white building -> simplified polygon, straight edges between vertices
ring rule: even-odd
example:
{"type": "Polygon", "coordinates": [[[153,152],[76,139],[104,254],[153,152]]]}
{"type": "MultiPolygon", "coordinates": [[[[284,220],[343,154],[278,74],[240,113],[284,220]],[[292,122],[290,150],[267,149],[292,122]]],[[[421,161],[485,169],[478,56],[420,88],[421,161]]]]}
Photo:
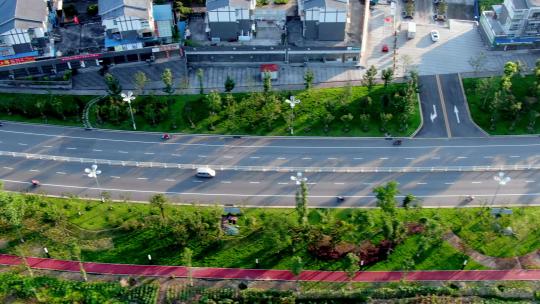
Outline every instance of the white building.
{"type": "Polygon", "coordinates": [[[325,40],[340,41],[344,40],[347,21],[348,8],[349,4],[348,0],[299,0],[298,14],[299,14],[303,23],[303,35],[306,39],[315,40],[325,40]]]}
{"type": "Polygon", "coordinates": [[[251,16],[251,11],[255,8],[256,2],[255,0],[207,0],[206,3],[207,13],[207,17],[206,21],[208,26],[209,34],[211,38],[222,40],[232,40],[239,39],[239,37],[250,37],[253,29],[253,22],[251,16]]]}

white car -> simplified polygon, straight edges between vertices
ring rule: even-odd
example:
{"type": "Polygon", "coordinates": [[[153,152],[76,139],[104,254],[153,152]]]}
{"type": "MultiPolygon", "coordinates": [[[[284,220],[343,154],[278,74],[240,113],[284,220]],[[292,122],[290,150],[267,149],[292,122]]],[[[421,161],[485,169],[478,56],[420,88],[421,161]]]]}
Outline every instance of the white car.
{"type": "Polygon", "coordinates": [[[216,176],[216,172],[212,169],[207,167],[200,167],[202,168],[197,168],[196,175],[198,177],[211,178],[216,176]]]}
{"type": "Polygon", "coordinates": [[[439,39],[439,32],[436,30],[432,30],[430,33],[431,39],[433,42],[437,42],[439,39]]]}

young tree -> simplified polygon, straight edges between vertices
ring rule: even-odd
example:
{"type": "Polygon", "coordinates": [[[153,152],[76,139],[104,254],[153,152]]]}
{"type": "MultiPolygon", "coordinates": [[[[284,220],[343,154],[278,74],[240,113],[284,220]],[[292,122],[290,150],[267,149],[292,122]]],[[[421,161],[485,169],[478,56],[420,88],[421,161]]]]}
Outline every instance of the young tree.
{"type": "Polygon", "coordinates": [[[371,90],[375,84],[375,78],[377,74],[377,70],[375,66],[373,64],[366,72],[363,76],[363,85],[367,86],[369,92],[371,90]]]}
{"type": "Polygon", "coordinates": [[[362,127],[362,130],[365,132],[369,131],[370,114],[361,114],[359,117],[360,123],[362,127]]]}
{"type": "Polygon", "coordinates": [[[351,252],[346,255],[344,265],[345,269],[344,269],[346,273],[349,280],[349,289],[351,286],[352,280],[354,279],[357,273],[360,269],[359,262],[360,261],[359,257],[355,254],[351,252]]]}
{"type": "Polygon", "coordinates": [[[304,77],[305,90],[306,89],[308,90],[312,88],[314,79],[314,74],[312,70],[310,69],[309,69],[305,72],[304,77]]]}
{"type": "Polygon", "coordinates": [[[307,223],[308,207],[308,191],[306,183],[302,181],[298,190],[297,189],[296,198],[296,209],[295,207],[298,217],[298,221],[300,225],[306,225],[307,223]]]}
{"type": "Polygon", "coordinates": [[[492,99],[494,94],[497,83],[495,78],[493,77],[489,77],[491,78],[480,78],[480,79],[477,84],[476,89],[476,94],[481,97],[482,101],[481,104],[481,108],[484,110],[488,110],[487,101],[490,99],[492,99]]]}
{"type": "Polygon", "coordinates": [[[149,80],[148,79],[145,73],[141,71],[139,71],[134,74],[134,85],[139,95],[141,95],[144,93],[144,89],[149,80]]]}
{"type": "Polygon", "coordinates": [[[163,91],[169,95],[171,95],[173,92],[174,94],[173,80],[173,76],[172,71],[168,68],[166,68],[161,75],[161,79],[164,85],[163,91]]]}
{"type": "Polygon", "coordinates": [[[388,129],[388,123],[392,120],[393,116],[391,113],[381,113],[380,115],[381,127],[381,131],[387,131],[388,129]]]}
{"type": "Polygon", "coordinates": [[[165,208],[168,203],[169,203],[168,200],[165,195],[164,195],[160,193],[153,195],[150,199],[150,205],[158,209],[159,209],[161,215],[162,221],[165,221],[165,208]]]}
{"type": "Polygon", "coordinates": [[[343,115],[340,118],[340,119],[344,124],[344,129],[348,132],[350,128],[350,124],[354,118],[354,116],[350,113],[343,115]]]}
{"type": "Polygon", "coordinates": [[[222,102],[221,97],[218,92],[212,91],[206,96],[205,100],[207,104],[207,106],[209,110],[209,117],[210,125],[211,129],[215,129],[214,124],[218,119],[218,114],[222,107],[222,102]]]}
{"type": "Polygon", "coordinates": [[[407,209],[411,206],[411,204],[415,203],[417,199],[414,195],[410,194],[407,194],[403,199],[403,206],[406,210],[407,209]]]}
{"type": "Polygon", "coordinates": [[[224,87],[226,92],[230,92],[234,89],[235,85],[235,82],[228,74],[225,82],[224,85],[224,87]]]}
{"type": "Polygon", "coordinates": [[[107,91],[109,96],[117,98],[121,93],[122,91],[122,87],[120,84],[119,80],[111,74],[107,72],[104,76],[105,83],[107,87],[107,91]]]}
{"type": "Polygon", "coordinates": [[[192,269],[192,262],[193,252],[190,248],[186,247],[185,247],[182,254],[182,262],[187,269],[187,275],[188,281],[190,286],[193,286],[192,269]]]}
{"type": "Polygon", "coordinates": [[[394,76],[394,72],[392,68],[386,68],[388,69],[383,69],[381,73],[381,77],[384,83],[384,87],[386,88],[391,81],[392,81],[394,76]]]}
{"type": "Polygon", "coordinates": [[[197,78],[199,83],[199,94],[204,94],[204,73],[202,69],[200,68],[199,68],[196,73],[197,78]]]}
{"type": "Polygon", "coordinates": [[[86,271],[82,262],[81,255],[81,251],[80,247],[76,244],[72,244],[71,249],[72,257],[76,259],[78,261],[79,267],[80,272],[82,277],[85,282],[89,280],[88,279],[86,271]]]}
{"type": "Polygon", "coordinates": [[[477,73],[483,70],[484,69],[487,62],[487,57],[485,53],[484,52],[480,52],[478,55],[470,57],[470,58],[468,61],[468,62],[474,70],[475,73],[477,73]]]}
{"type": "Polygon", "coordinates": [[[291,271],[292,273],[295,277],[296,281],[296,288],[298,292],[299,290],[299,280],[301,273],[302,273],[304,264],[300,256],[295,256],[292,258],[291,265],[291,271]]]}
{"type": "Polygon", "coordinates": [[[398,183],[394,181],[390,181],[385,185],[378,186],[373,189],[377,199],[377,206],[387,213],[391,214],[395,213],[396,209],[397,202],[396,201],[396,197],[400,192],[398,188],[398,183]]]}
{"type": "Polygon", "coordinates": [[[263,75],[263,89],[265,93],[269,93],[272,89],[272,82],[270,73],[266,72],[263,75]]]}

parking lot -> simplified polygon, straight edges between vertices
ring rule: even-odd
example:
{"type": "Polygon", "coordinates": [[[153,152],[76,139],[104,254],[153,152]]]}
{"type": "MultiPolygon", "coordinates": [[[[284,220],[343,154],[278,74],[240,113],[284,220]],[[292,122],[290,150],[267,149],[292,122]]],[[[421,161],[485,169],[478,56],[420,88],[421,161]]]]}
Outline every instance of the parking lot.
{"type": "MultiPolygon", "coordinates": [[[[414,39],[406,39],[406,21],[396,19],[397,37],[396,68],[395,77],[403,76],[404,70],[416,69],[421,75],[445,74],[452,73],[473,72],[474,70],[469,61],[483,53],[486,56],[482,71],[500,71],[506,62],[512,60],[518,60],[529,67],[533,67],[538,57],[536,54],[525,51],[490,51],[482,39],[476,22],[468,20],[449,19],[445,22],[436,22],[420,18],[415,15],[416,29],[417,33],[414,39]],[[431,41],[429,32],[435,29],[440,32],[440,39],[436,42],[431,41]]],[[[369,20],[369,30],[366,54],[366,66],[374,65],[380,70],[393,66],[394,39],[392,22],[384,22],[385,18],[390,17],[390,4],[383,2],[374,7],[369,20]],[[389,48],[389,52],[383,54],[382,47],[386,44],[389,48]]],[[[452,2],[449,6],[448,11],[449,17],[454,16],[470,17],[469,4],[452,2]]],[[[402,2],[397,2],[398,6],[395,12],[401,12],[402,2]]]]}

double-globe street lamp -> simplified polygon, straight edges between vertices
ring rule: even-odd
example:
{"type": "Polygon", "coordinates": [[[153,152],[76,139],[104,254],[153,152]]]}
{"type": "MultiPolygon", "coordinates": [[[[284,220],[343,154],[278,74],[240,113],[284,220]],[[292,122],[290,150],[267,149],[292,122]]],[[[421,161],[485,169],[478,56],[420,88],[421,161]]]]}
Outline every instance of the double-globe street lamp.
{"type": "Polygon", "coordinates": [[[294,110],[295,106],[301,102],[299,99],[295,98],[295,96],[290,96],[290,99],[286,99],[285,102],[289,104],[291,108],[291,118],[290,131],[291,135],[294,135],[294,128],[293,130],[294,122],[294,117],[295,119],[294,110]]]}
{"type": "Polygon", "coordinates": [[[500,172],[492,178],[498,183],[495,194],[494,195],[492,199],[491,205],[493,206],[494,203],[496,199],[496,197],[500,189],[500,187],[505,185],[511,181],[511,178],[508,176],[503,172],[500,172]]]}
{"type": "Polygon", "coordinates": [[[93,178],[95,179],[98,189],[98,190],[100,193],[101,202],[103,202],[105,201],[102,193],[100,185],[98,179],[98,175],[102,174],[101,173],[101,172],[96,164],[94,164],[90,167],[92,168],[85,168],[85,170],[84,170],[88,177],[93,178]]]}
{"type": "Polygon", "coordinates": [[[303,174],[301,172],[297,172],[296,176],[290,176],[290,180],[293,181],[295,181],[296,185],[301,185],[303,183],[307,182],[307,177],[303,177],[303,174]]]}
{"type": "Polygon", "coordinates": [[[124,102],[128,103],[129,108],[132,122],[133,130],[136,130],[136,126],[134,118],[133,109],[132,111],[131,103],[136,97],[134,96],[132,91],[128,91],[128,92],[126,95],[125,93],[121,93],[121,96],[124,102]]]}

